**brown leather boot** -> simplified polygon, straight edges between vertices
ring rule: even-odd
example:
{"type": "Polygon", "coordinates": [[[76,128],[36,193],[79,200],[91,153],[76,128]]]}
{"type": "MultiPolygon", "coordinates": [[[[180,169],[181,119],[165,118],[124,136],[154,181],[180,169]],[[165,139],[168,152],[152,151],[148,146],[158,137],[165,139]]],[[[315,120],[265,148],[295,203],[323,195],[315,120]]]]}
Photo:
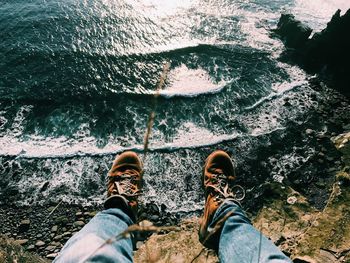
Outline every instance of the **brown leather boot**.
{"type": "Polygon", "coordinates": [[[205,246],[216,250],[218,245],[220,234],[217,229],[207,229],[212,220],[215,213],[222,202],[227,198],[231,198],[236,199],[231,189],[232,184],[236,177],[235,176],[234,164],[227,153],[220,150],[216,150],[207,157],[204,167],[203,174],[203,180],[204,184],[206,201],[205,205],[204,214],[200,221],[199,238],[200,242],[205,246]]]}
{"type": "Polygon", "coordinates": [[[131,218],[136,221],[137,212],[138,208],[138,203],[137,198],[140,193],[142,176],[143,172],[142,163],[140,159],[137,154],[131,151],[127,151],[118,156],[114,161],[112,167],[108,173],[107,198],[105,202],[105,208],[111,208],[116,207],[120,208],[128,213],[131,218]]]}

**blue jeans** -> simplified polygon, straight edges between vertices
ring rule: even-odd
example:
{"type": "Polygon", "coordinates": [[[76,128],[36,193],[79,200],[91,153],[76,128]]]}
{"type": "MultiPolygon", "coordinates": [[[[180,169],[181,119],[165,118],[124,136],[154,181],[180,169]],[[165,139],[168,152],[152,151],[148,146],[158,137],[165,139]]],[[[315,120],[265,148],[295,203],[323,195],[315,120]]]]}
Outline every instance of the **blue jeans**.
{"type": "MultiPolygon", "coordinates": [[[[118,208],[110,208],[99,213],[79,232],[70,238],[54,261],[55,262],[72,262],[76,263],[81,262],[132,262],[132,241],[130,237],[125,238],[99,248],[108,238],[115,236],[124,231],[133,222],[128,215],[118,208]],[[98,248],[97,252],[91,255],[98,248]]],[[[274,244],[253,227],[243,211],[234,201],[226,200],[217,210],[210,226],[211,227],[228,213],[233,213],[225,222],[221,232],[218,251],[220,262],[236,262],[243,263],[248,262],[271,263],[291,262],[274,244]]]]}
{"type": "Polygon", "coordinates": [[[291,260],[286,256],[275,246],[273,242],[268,239],[260,232],[253,227],[250,221],[240,207],[235,201],[227,199],[220,206],[216,212],[212,221],[209,227],[214,227],[217,222],[229,213],[233,213],[226,220],[221,231],[218,247],[218,254],[220,262],[255,263],[274,263],[291,262],[291,260]]]}

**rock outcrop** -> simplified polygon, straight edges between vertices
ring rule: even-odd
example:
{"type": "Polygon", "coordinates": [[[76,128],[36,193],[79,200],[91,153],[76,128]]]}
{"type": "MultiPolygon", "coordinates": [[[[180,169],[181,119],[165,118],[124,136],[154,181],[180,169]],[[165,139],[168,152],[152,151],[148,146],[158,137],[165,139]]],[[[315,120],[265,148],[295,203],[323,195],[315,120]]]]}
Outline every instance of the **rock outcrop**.
{"type": "Polygon", "coordinates": [[[296,20],[294,16],[290,14],[282,14],[277,26],[277,28],[274,32],[280,35],[286,46],[292,48],[300,48],[304,47],[304,46],[312,32],[311,28],[301,23],[300,21],[296,20]]]}
{"type": "Polygon", "coordinates": [[[283,189],[283,186],[276,184],[271,184],[269,190],[273,197],[260,211],[254,221],[254,225],[270,238],[285,252],[296,262],[303,262],[314,263],[318,262],[333,263],[350,262],[350,250],[349,246],[350,234],[350,211],[349,207],[350,197],[350,176],[349,172],[350,160],[350,131],[333,138],[332,139],[336,148],[342,153],[343,169],[335,173],[335,181],[330,191],[331,193],[326,206],[321,212],[310,205],[305,197],[291,188],[287,188],[283,189]]]}
{"type": "Polygon", "coordinates": [[[330,79],[334,87],[348,97],[350,97],[350,69],[349,65],[350,59],[350,8],[342,17],[340,9],[335,13],[325,29],[316,33],[310,38],[311,29],[297,20],[293,15],[287,14],[282,14],[277,27],[274,31],[284,42],[289,49],[286,57],[297,63],[309,72],[318,73],[324,77],[330,79]]]}

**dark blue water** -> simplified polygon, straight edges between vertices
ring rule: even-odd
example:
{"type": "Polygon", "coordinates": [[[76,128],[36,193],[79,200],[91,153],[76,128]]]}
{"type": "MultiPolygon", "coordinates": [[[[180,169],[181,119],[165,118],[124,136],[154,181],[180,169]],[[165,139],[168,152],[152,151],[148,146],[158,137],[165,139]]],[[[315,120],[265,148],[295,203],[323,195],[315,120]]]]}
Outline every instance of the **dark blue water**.
{"type": "MultiPolygon", "coordinates": [[[[249,176],[259,177],[255,168],[245,160],[255,158],[259,162],[264,158],[254,155],[256,147],[269,148],[277,140],[283,141],[290,131],[288,123],[305,124],[318,104],[312,98],[320,95],[309,87],[306,73],[297,67],[282,63],[277,59],[284,48],[280,41],[270,36],[270,29],[276,25],[281,12],[290,11],[317,30],[323,28],[337,8],[347,9],[350,4],[343,1],[328,3],[324,1],[235,1],[231,0],[205,1],[108,1],[0,0],[0,173],[3,178],[2,189],[22,195],[27,203],[35,203],[52,198],[78,202],[101,202],[104,195],[105,177],[114,155],[126,149],[142,150],[148,116],[152,108],[152,100],[164,63],[171,63],[165,86],[158,101],[157,113],[150,141],[150,153],[145,160],[145,187],[143,201],[153,200],[158,203],[166,203],[171,211],[195,211],[203,205],[200,181],[200,173],[204,158],[212,150],[222,147],[236,155],[237,162],[248,175],[242,175],[243,181],[249,176]],[[293,107],[286,106],[286,99],[293,107]]],[[[307,160],[313,149],[305,149],[299,155],[288,145],[282,155],[281,162],[299,163],[307,160]]],[[[288,176],[279,170],[270,173],[268,180],[281,182],[288,176]]]]}

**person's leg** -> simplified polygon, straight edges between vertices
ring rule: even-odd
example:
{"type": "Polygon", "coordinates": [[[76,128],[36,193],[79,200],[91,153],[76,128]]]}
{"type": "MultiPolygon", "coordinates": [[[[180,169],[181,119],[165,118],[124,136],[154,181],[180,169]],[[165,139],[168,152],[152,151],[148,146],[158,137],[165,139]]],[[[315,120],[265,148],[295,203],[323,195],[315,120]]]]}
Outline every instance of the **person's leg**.
{"type": "Polygon", "coordinates": [[[253,227],[250,221],[240,207],[234,200],[226,199],[218,209],[215,214],[213,219],[209,227],[213,228],[223,219],[227,216],[226,220],[223,222],[223,226],[221,231],[218,252],[219,257],[221,262],[233,262],[246,263],[244,262],[274,263],[291,262],[291,260],[285,255],[268,239],[260,232],[253,227]]]}
{"type": "Polygon", "coordinates": [[[123,153],[116,158],[108,174],[107,199],[104,204],[105,210],[99,213],[82,229],[67,242],[54,262],[132,262],[132,242],[130,236],[111,242],[105,242],[109,239],[115,237],[127,229],[127,227],[136,222],[136,218],[138,207],[138,203],[137,198],[140,193],[141,183],[143,170],[141,161],[136,153],[128,151],[123,153]]]}
{"type": "Polygon", "coordinates": [[[55,262],[70,262],[74,263],[83,262],[132,262],[132,242],[130,237],[121,239],[110,244],[106,244],[106,240],[116,236],[126,230],[129,225],[133,224],[133,222],[128,215],[118,208],[110,208],[99,213],[86,225],[76,234],[70,238],[54,261],[55,262]]]}
{"type": "Polygon", "coordinates": [[[238,204],[236,193],[232,192],[233,183],[236,178],[233,162],[228,154],[222,151],[216,151],[208,156],[204,167],[203,178],[206,200],[204,214],[201,220],[199,232],[199,238],[202,244],[207,247],[218,251],[221,262],[237,262],[241,263],[250,262],[266,262],[292,262],[276,246],[252,226],[249,220],[238,204]]]}

